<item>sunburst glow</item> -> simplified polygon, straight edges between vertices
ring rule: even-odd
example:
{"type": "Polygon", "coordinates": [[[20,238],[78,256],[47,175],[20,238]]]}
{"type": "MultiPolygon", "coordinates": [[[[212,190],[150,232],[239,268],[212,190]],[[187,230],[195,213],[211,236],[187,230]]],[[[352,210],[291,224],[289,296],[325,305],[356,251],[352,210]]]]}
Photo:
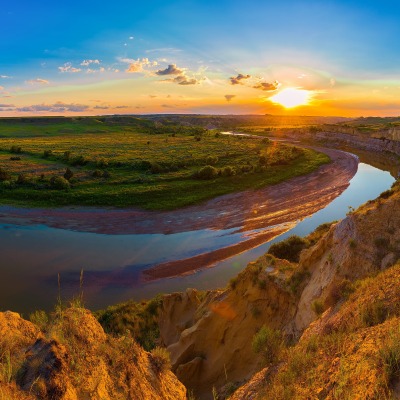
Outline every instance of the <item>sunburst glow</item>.
{"type": "Polygon", "coordinates": [[[268,99],[273,102],[281,105],[287,108],[291,108],[296,107],[302,105],[308,105],[312,97],[312,92],[307,90],[294,88],[285,88],[275,95],[268,99]]]}

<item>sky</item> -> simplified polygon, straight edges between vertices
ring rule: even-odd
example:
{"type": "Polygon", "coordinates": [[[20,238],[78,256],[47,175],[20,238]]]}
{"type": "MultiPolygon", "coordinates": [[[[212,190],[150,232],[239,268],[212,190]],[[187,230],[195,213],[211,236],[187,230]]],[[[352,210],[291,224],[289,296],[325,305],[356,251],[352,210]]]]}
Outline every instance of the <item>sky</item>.
{"type": "Polygon", "coordinates": [[[42,0],[5,0],[0,10],[0,116],[134,114],[164,113],[229,114],[272,114],[358,116],[400,116],[400,1],[284,1],[266,0],[138,1],[134,0],[103,2],[89,0],[61,2],[42,0]]]}

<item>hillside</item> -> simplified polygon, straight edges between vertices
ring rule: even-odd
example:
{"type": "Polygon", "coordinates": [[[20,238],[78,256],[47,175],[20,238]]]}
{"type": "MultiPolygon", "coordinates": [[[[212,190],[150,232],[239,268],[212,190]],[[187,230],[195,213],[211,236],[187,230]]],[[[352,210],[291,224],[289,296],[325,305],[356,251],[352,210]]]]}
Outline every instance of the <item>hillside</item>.
{"type": "Polygon", "coordinates": [[[305,239],[287,240],[247,266],[225,289],[202,292],[195,290],[161,296],[149,302],[116,305],[95,314],[102,327],[90,312],[76,306],[68,309],[59,308],[49,317],[40,311],[31,317],[33,324],[10,312],[0,314],[1,372],[1,391],[7,398],[48,399],[102,398],[185,399],[185,389],[176,377],[185,385],[192,399],[230,398],[234,400],[261,399],[365,399],[399,398],[400,372],[400,289],[400,186],[398,182],[392,188],[356,210],[351,210],[343,221],[323,225],[305,239]],[[169,362],[163,347],[168,350],[174,375],[167,369],[169,362]]]}
{"type": "Polygon", "coordinates": [[[35,323],[24,320],[18,314],[7,311],[0,314],[0,398],[9,400],[34,399],[64,400],[97,399],[111,400],[122,399],[182,400],[186,398],[186,391],[183,386],[169,370],[169,360],[164,351],[155,349],[152,353],[145,352],[130,336],[113,337],[105,334],[101,326],[90,312],[77,306],[57,311],[49,321],[43,312],[38,312],[31,318],[35,323]]]}

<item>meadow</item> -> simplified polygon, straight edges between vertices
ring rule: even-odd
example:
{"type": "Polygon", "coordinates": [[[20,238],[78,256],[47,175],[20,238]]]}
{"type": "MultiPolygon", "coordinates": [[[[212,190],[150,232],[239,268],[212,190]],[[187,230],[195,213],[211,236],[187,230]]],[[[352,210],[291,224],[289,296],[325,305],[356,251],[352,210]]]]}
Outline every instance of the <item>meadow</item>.
{"type": "Polygon", "coordinates": [[[0,120],[0,203],[5,204],[48,207],[73,205],[129,207],[134,206],[150,210],[172,209],[198,203],[224,194],[276,184],[292,177],[309,173],[330,160],[327,156],[309,149],[305,149],[264,139],[221,135],[218,130],[190,124],[167,123],[149,118],[125,117],[58,118],[12,118],[0,120]]]}

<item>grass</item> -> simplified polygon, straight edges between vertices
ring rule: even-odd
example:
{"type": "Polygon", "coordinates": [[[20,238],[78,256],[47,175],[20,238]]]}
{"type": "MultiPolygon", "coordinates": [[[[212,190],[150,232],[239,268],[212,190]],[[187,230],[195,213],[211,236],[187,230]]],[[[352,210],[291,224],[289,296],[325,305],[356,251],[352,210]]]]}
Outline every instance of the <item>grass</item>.
{"type": "Polygon", "coordinates": [[[274,142],[266,143],[261,140],[222,135],[218,136],[199,127],[183,127],[179,125],[165,125],[161,127],[153,121],[131,117],[121,122],[117,120],[103,121],[93,118],[34,119],[31,123],[17,119],[0,120],[0,168],[5,172],[0,180],[0,203],[26,206],[51,207],[72,205],[128,207],[135,206],[151,210],[178,208],[198,203],[225,194],[250,189],[256,189],[281,182],[293,177],[309,173],[330,160],[326,155],[310,150],[274,142]],[[14,156],[18,148],[18,157],[14,156]]]}

